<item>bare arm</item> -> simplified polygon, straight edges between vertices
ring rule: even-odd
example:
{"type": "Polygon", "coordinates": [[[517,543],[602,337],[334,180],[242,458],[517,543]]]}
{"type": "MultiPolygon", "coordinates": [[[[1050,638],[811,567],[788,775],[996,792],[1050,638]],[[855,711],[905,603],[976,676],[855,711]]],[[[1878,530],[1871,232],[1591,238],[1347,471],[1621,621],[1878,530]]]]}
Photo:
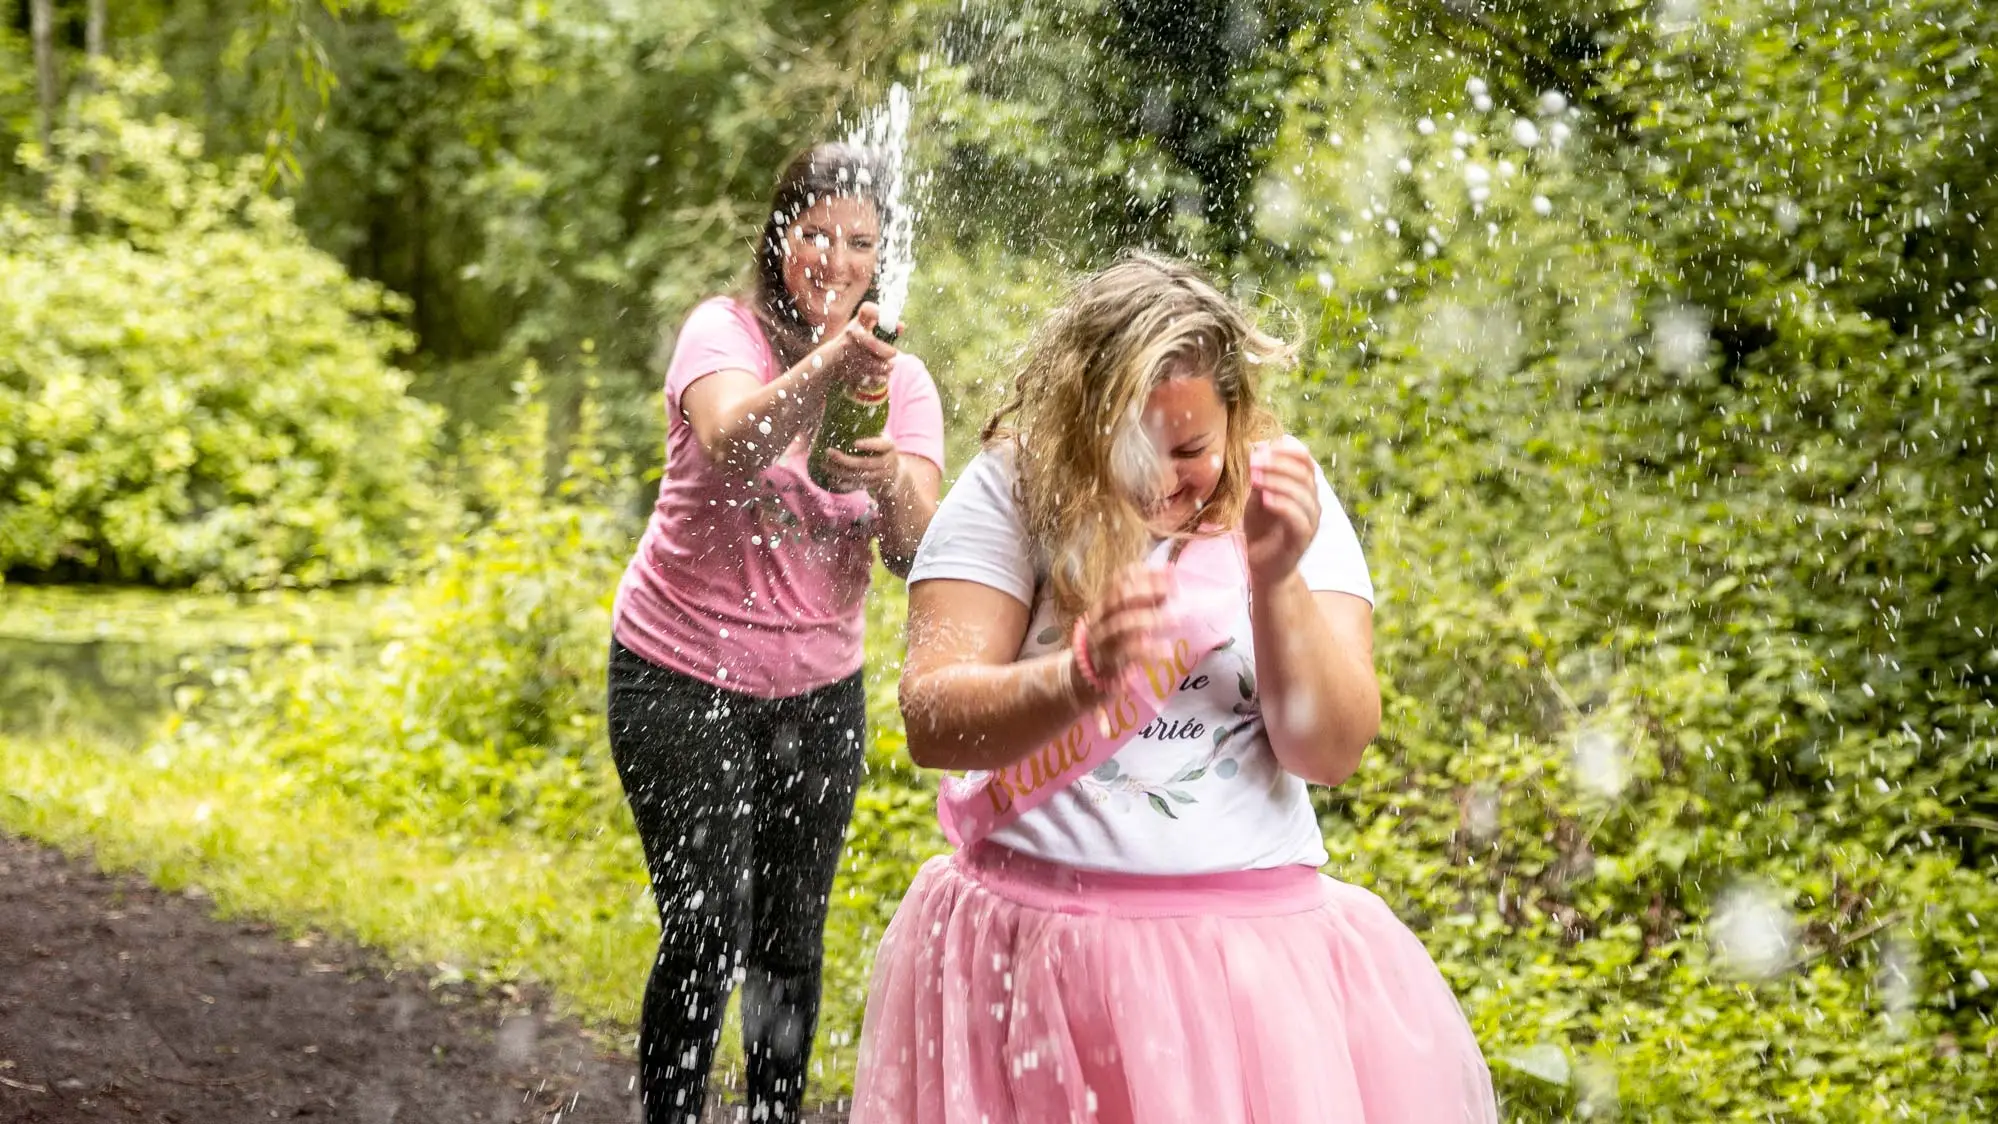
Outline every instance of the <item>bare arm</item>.
{"type": "Polygon", "coordinates": [[[1069,652],[1014,663],[1028,624],[1028,609],[1011,596],[987,586],[960,580],[930,580],[912,586],[909,593],[908,649],[898,690],[911,756],[922,767],[945,769],[994,769],[1020,760],[1072,723],[1087,705],[1069,652]]]}
{"type": "Polygon", "coordinates": [[[1295,571],[1271,590],[1258,589],[1253,600],[1252,622],[1264,721],[1274,753],[1285,770],[1308,781],[1335,787],[1355,773],[1365,748],[1378,733],[1381,714],[1380,694],[1372,662],[1372,606],[1360,597],[1336,592],[1312,592],[1295,571]]]}
{"type": "Polygon", "coordinates": [[[712,372],[689,385],[681,397],[682,410],[709,463],[747,477],[773,463],[799,432],[822,413],[830,378],[813,378],[805,368],[811,357],[767,384],[748,371],[735,369],[712,372]]]}
{"type": "Polygon", "coordinates": [[[697,379],[681,394],[681,409],[704,453],[713,464],[749,477],[774,462],[796,437],[821,417],[830,387],[873,379],[885,380],[896,348],[872,336],[878,314],[873,304],[864,304],[850,322],[787,371],[765,384],[748,370],[720,370],[697,379]]]}
{"type": "MultiPolygon", "coordinates": [[[[1006,593],[966,580],[929,580],[911,586],[907,654],[900,683],[900,700],[912,759],[924,767],[944,769],[993,769],[1011,765],[1038,749],[1102,700],[1084,681],[1069,650],[1015,662],[1030,621],[1027,607],[1006,593]]],[[[1106,683],[1155,645],[1150,634],[1165,591],[1162,577],[1136,567],[1109,600],[1089,617],[1090,660],[1106,683]]]]}
{"type": "Polygon", "coordinates": [[[874,500],[879,516],[874,529],[884,566],[898,577],[906,578],[922,540],[937,509],[941,485],[941,469],[924,457],[900,454],[891,438],[885,435],[856,440],[853,453],[830,448],[826,455],[834,478],[833,487],[850,490],[864,488],[874,500]]]}
{"type": "Polygon", "coordinates": [[[937,509],[941,485],[941,469],[924,457],[900,454],[891,438],[884,435],[856,440],[853,453],[830,448],[826,455],[834,478],[833,487],[847,490],[864,489],[873,497],[879,516],[874,529],[884,566],[898,577],[906,578],[922,540],[937,509]]]}
{"type": "Polygon", "coordinates": [[[1312,592],[1296,567],[1318,530],[1321,514],[1313,462],[1302,446],[1287,440],[1258,451],[1252,462],[1253,494],[1243,522],[1252,588],[1252,623],[1265,726],[1278,762],[1289,772],[1311,782],[1336,786],[1354,774],[1367,744],[1378,734],[1381,708],[1378,684],[1372,664],[1372,607],[1363,598],[1335,592],[1312,592]]]}
{"type": "Polygon", "coordinates": [[[898,577],[906,579],[918,548],[937,509],[941,488],[941,469],[924,456],[898,456],[898,471],[890,486],[875,495],[881,518],[877,539],[884,566],[898,577]]]}

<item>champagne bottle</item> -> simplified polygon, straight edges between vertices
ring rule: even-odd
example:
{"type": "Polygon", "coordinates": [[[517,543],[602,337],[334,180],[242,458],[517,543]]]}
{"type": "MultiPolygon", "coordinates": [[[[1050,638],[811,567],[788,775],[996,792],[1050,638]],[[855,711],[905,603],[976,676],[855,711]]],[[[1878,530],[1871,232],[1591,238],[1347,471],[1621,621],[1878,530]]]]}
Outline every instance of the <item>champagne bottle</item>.
{"type": "MultiPolygon", "coordinates": [[[[889,386],[884,382],[877,387],[864,388],[846,383],[828,391],[826,405],[808,457],[808,470],[813,482],[828,490],[837,490],[832,482],[825,454],[830,448],[853,454],[855,442],[865,438],[878,436],[885,430],[889,409],[889,386]]],[[[899,336],[889,324],[881,323],[872,330],[878,339],[893,344],[899,336]]],[[[863,303],[879,300],[876,290],[871,287],[863,298],[863,303]]]]}

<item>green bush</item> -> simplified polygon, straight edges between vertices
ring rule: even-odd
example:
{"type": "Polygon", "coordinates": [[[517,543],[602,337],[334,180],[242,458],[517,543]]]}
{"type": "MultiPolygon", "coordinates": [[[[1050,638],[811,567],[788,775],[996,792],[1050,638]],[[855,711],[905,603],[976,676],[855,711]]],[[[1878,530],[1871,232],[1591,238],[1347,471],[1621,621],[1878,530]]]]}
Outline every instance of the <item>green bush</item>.
{"type": "Polygon", "coordinates": [[[380,830],[463,835],[522,829],[558,840],[578,831],[596,832],[620,814],[615,775],[609,769],[603,722],[603,679],[611,599],[631,545],[631,530],[607,501],[620,470],[598,458],[593,410],[556,496],[541,492],[546,408],[523,397],[503,425],[464,450],[460,486],[485,517],[455,542],[435,548],[420,579],[397,590],[371,611],[364,642],[328,652],[303,645],[263,657],[256,666],[227,672],[219,705],[201,708],[202,721],[228,723],[231,737],[264,746],[270,757],[296,773],[307,790],[341,791],[371,811],[380,830]]]}
{"type": "MultiPolygon", "coordinates": [[[[1259,205],[1266,284],[1305,326],[1307,364],[1284,389],[1289,419],[1312,439],[1360,520],[1383,599],[1376,617],[1388,721],[1369,766],[1322,802],[1337,873],[1377,888],[1419,930],[1464,1000],[1515,1118],[1986,1120],[1998,1086],[1988,919],[1997,907],[1990,675],[1998,660],[1987,632],[1994,530],[1975,498],[1989,489],[1987,369],[1964,366],[1986,348],[1949,308],[1893,323],[1876,310],[1922,291],[1945,250],[1910,241],[1904,262],[1845,262],[1850,280],[1805,284],[1816,242],[1795,248],[1737,197],[1786,174],[1710,126],[1698,87],[1662,82],[1644,90],[1657,133],[1608,140],[1611,123],[1536,99],[1478,109],[1485,84],[1467,57],[1437,52],[1389,75],[1365,60],[1397,52],[1378,10],[1323,38],[1318,78],[1299,86],[1259,205]],[[1767,230],[1714,261],[1712,238],[1767,230]]],[[[1734,103],[1784,113],[1811,104],[1779,29],[1748,28],[1657,48],[1666,73],[1701,51],[1730,58],[1734,103]]],[[[1873,214],[1877,179],[1814,182],[1811,212],[1873,214]]],[[[1889,101],[1853,107],[1854,119],[1901,112],[1889,101]]]]}
{"type": "Polygon", "coordinates": [[[906,347],[925,361],[937,382],[944,409],[949,479],[979,450],[977,436],[988,417],[1011,389],[1017,369],[1015,360],[1028,335],[1059,299],[1066,280],[1064,272],[1044,261],[1018,256],[990,243],[961,246],[939,233],[920,245],[905,320],[908,325],[906,347]]]}
{"type": "Polygon", "coordinates": [[[59,134],[53,154],[24,145],[25,164],[45,181],[44,199],[28,206],[0,202],[0,573],[234,588],[309,585],[388,575],[396,570],[417,533],[439,510],[425,465],[437,429],[436,412],[405,395],[407,376],[389,361],[410,340],[386,318],[399,304],[380,288],[352,280],[334,260],[305,243],[285,205],[262,194],[250,170],[205,163],[195,133],[169,118],[140,121],[127,114],[127,99],[151,93],[157,85],[141,73],[84,100],[80,124],[59,134]]]}

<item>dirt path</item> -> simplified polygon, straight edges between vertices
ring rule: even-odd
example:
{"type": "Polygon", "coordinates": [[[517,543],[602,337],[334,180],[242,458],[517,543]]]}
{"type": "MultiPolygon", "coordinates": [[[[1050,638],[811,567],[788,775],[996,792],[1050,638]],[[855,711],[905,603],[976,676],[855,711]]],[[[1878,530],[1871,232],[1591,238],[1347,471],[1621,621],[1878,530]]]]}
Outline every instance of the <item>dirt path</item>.
{"type": "Polygon", "coordinates": [[[284,941],[265,926],[212,920],[203,901],[163,893],[134,878],[104,875],[41,847],[0,834],[0,1121],[40,1124],[130,1121],[165,1124],[311,1119],[389,1124],[488,1122],[587,1124],[636,1121],[635,1066],[534,1006],[433,987],[414,973],[387,973],[369,953],[323,940],[284,941]]]}

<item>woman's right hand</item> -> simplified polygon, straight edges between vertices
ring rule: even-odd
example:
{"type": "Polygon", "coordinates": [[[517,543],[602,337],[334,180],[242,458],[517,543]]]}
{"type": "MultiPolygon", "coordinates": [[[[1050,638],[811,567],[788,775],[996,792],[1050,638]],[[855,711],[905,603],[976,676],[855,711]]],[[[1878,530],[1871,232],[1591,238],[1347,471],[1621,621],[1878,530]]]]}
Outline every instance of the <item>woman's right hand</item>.
{"type": "Polygon", "coordinates": [[[1084,617],[1083,630],[1086,643],[1086,659],[1098,682],[1108,688],[1122,679],[1126,672],[1148,660],[1158,660],[1163,655],[1159,633],[1165,622],[1164,608],[1170,589],[1170,575],[1140,564],[1127,568],[1114,583],[1108,596],[1084,617]]]}
{"type": "Polygon", "coordinates": [[[879,322],[879,308],[872,302],[864,302],[844,326],[821,343],[807,358],[815,379],[822,373],[831,376],[834,385],[853,386],[878,385],[887,382],[891,365],[898,352],[894,345],[881,340],[874,335],[874,329],[879,322]]]}

